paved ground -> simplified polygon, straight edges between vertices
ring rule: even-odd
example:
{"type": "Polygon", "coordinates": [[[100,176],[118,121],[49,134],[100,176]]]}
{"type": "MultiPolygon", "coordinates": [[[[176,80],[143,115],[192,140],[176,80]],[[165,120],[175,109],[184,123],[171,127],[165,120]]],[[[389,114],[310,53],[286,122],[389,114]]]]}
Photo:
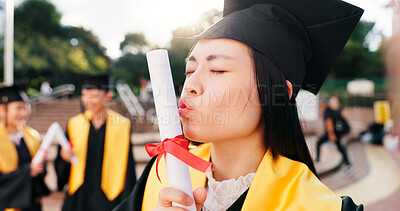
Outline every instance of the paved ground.
{"type": "MultiPolygon", "coordinates": [[[[366,211],[391,211],[400,210],[400,152],[388,152],[381,146],[359,143],[361,142],[349,142],[347,149],[350,159],[354,166],[354,171],[347,173],[344,171],[344,167],[340,167],[336,168],[332,171],[325,172],[321,176],[321,181],[341,196],[346,195],[351,196],[357,204],[364,204],[366,211]]],[[[322,159],[320,166],[316,165],[318,172],[318,167],[325,165],[332,167],[337,158],[341,156],[333,145],[331,146],[327,145],[323,151],[325,159],[322,159]]],[[[309,146],[315,144],[315,137],[309,137],[308,142],[309,146]]],[[[315,150],[310,147],[313,156],[315,150]]]]}
{"type": "Polygon", "coordinates": [[[370,167],[370,171],[366,177],[361,180],[354,183],[343,189],[337,190],[338,193],[349,193],[354,195],[354,199],[366,205],[366,211],[400,211],[400,151],[388,153],[383,147],[379,146],[365,145],[367,158],[370,167]]]}
{"type": "MultiPolygon", "coordinates": [[[[355,141],[348,143],[347,149],[350,159],[354,166],[354,172],[346,173],[340,165],[342,158],[335,145],[329,144],[323,145],[321,151],[321,161],[316,165],[317,171],[320,175],[322,181],[339,195],[348,195],[352,197],[356,203],[365,205],[367,211],[385,211],[400,210],[400,152],[389,153],[381,146],[368,145],[355,141]]],[[[50,196],[43,199],[44,211],[55,211],[60,210],[64,196],[63,192],[53,192],[50,196]]],[[[139,176],[144,167],[143,161],[147,160],[143,147],[134,147],[135,159],[143,162],[138,164],[136,170],[139,176]]],[[[48,174],[46,181],[49,185],[51,189],[55,190],[55,180],[54,171],[51,161],[48,164],[48,174]]],[[[132,139],[137,143],[144,143],[144,140],[158,140],[158,134],[139,134],[132,139]]],[[[315,155],[315,145],[317,138],[316,136],[310,136],[306,138],[313,158],[315,155]]]]}

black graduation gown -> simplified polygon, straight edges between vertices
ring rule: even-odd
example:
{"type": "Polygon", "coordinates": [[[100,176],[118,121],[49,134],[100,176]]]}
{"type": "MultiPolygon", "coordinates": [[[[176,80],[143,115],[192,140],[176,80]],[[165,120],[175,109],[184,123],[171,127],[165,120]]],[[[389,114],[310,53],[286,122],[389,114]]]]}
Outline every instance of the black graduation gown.
{"type": "Polygon", "coordinates": [[[4,174],[0,173],[0,210],[4,210],[6,208],[19,208],[23,211],[41,211],[40,198],[38,197],[48,195],[50,192],[44,182],[44,179],[46,172],[44,172],[33,178],[30,175],[30,170],[31,156],[23,138],[22,137],[20,146],[16,146],[18,157],[18,169],[14,171],[4,174]]]}
{"type": "MultiPolygon", "coordinates": [[[[108,200],[101,188],[101,181],[104,146],[106,126],[105,122],[97,131],[90,121],[90,126],[86,164],[85,171],[84,181],[81,187],[72,195],[66,193],[66,197],[63,206],[62,210],[69,211],[89,211],[94,210],[105,211],[110,210],[113,208],[129,195],[136,183],[135,163],[133,158],[133,154],[130,146],[126,178],[125,187],[118,197],[111,201],[108,200]]],[[[59,190],[62,190],[64,186],[68,183],[70,172],[70,164],[65,162],[58,153],[55,163],[56,172],[58,181],[57,181],[59,190]]]]}
{"type": "MultiPolygon", "coordinates": [[[[140,211],[142,207],[142,202],[146,185],[147,179],[156,157],[153,157],[148,163],[145,168],[135,187],[128,197],[120,204],[113,211],[124,211],[129,210],[140,211]]],[[[344,196],[342,199],[342,211],[363,211],[363,205],[356,205],[350,197],[344,196]]],[[[248,190],[247,190],[238,198],[227,211],[240,211],[242,207],[246,197],[248,190]]]]}

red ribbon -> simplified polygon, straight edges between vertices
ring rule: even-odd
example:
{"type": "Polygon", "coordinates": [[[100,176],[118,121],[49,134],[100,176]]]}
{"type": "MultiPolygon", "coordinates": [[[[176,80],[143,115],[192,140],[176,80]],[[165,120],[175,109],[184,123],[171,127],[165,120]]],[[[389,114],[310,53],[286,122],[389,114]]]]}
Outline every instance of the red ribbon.
{"type": "Polygon", "coordinates": [[[156,165],[156,173],[159,180],[161,182],[158,172],[158,165],[162,154],[169,153],[188,165],[202,172],[206,172],[211,163],[204,160],[194,155],[188,151],[188,140],[184,139],[183,135],[179,135],[173,138],[167,138],[162,141],[162,143],[150,144],[146,144],[145,148],[149,156],[152,157],[158,155],[156,165]]]}

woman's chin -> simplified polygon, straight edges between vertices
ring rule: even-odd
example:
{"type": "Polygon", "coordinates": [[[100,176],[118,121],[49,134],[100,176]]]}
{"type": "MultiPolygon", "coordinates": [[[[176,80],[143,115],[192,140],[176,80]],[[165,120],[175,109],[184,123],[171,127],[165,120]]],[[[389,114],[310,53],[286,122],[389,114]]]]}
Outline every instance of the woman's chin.
{"type": "Polygon", "coordinates": [[[218,137],[214,137],[213,134],[214,134],[211,129],[207,129],[199,127],[194,127],[196,126],[190,127],[184,126],[183,129],[184,137],[192,141],[204,143],[212,142],[214,140],[218,140],[218,137]]]}
{"type": "Polygon", "coordinates": [[[191,140],[194,140],[194,137],[196,137],[196,134],[194,130],[188,129],[188,127],[183,126],[183,133],[185,137],[191,140]]]}
{"type": "Polygon", "coordinates": [[[185,137],[190,140],[198,142],[204,142],[204,137],[202,137],[202,134],[200,130],[193,126],[192,127],[187,125],[185,126],[184,124],[183,128],[183,132],[185,137]]]}

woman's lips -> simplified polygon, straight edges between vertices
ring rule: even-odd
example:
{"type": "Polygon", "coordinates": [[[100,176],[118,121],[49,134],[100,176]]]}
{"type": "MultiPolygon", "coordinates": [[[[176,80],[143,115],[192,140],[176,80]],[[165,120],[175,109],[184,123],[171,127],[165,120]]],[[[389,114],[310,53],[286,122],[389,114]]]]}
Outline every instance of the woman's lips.
{"type": "Polygon", "coordinates": [[[178,107],[179,107],[178,111],[180,116],[183,117],[187,116],[192,110],[192,109],[189,104],[188,104],[184,98],[181,98],[178,102],[178,107]]]}
{"type": "Polygon", "coordinates": [[[180,117],[184,117],[188,115],[190,115],[188,114],[192,111],[190,109],[186,108],[179,108],[178,110],[180,117]]]}

